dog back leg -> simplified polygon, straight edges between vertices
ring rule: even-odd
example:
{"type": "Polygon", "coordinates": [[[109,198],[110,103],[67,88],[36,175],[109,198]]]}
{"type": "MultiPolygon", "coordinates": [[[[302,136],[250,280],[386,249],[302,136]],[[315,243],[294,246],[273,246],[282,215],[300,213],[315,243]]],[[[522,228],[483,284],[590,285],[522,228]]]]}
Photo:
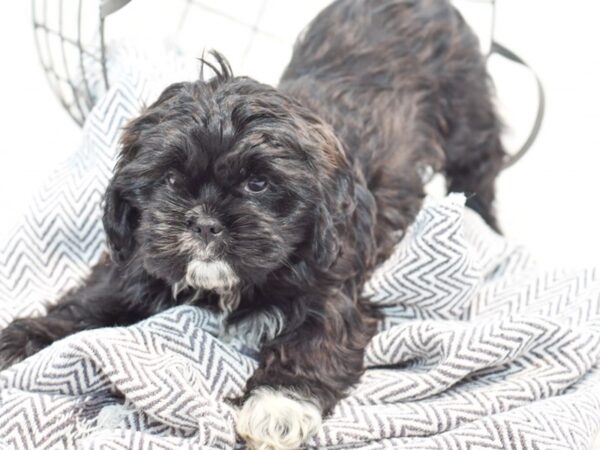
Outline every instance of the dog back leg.
{"type": "Polygon", "coordinates": [[[466,205],[477,212],[494,231],[500,231],[494,208],[495,192],[495,183],[497,176],[501,170],[504,157],[504,151],[497,136],[486,141],[483,145],[470,149],[473,153],[472,157],[466,157],[467,148],[461,149],[450,149],[456,151],[458,159],[448,161],[445,168],[445,172],[448,192],[462,192],[466,194],[466,205]],[[459,156],[465,156],[462,160],[459,156]]]}
{"type": "Polygon", "coordinates": [[[494,210],[495,190],[495,181],[503,166],[506,154],[500,139],[502,125],[492,100],[492,88],[482,59],[463,72],[464,79],[457,80],[442,87],[446,92],[446,118],[447,124],[444,142],[444,148],[446,156],[444,167],[448,192],[464,192],[467,197],[467,205],[478,213],[494,230],[499,231],[499,227],[494,210]]]}

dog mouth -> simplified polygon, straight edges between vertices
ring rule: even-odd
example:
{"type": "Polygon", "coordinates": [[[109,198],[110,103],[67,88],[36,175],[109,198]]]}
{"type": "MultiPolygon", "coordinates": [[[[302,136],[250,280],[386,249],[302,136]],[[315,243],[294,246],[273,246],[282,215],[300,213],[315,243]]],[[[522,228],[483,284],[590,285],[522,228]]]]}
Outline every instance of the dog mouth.
{"type": "Polygon", "coordinates": [[[179,292],[188,288],[198,291],[214,291],[218,293],[232,291],[240,283],[240,279],[233,267],[226,259],[223,246],[213,242],[206,243],[196,238],[191,233],[183,233],[179,238],[174,248],[179,258],[185,261],[182,265],[177,264],[182,270],[173,285],[173,291],[175,298],[179,292]]]}
{"type": "Polygon", "coordinates": [[[218,295],[218,307],[224,313],[231,313],[239,306],[240,300],[239,278],[231,266],[226,262],[220,259],[209,261],[198,259],[193,259],[187,265],[186,272],[184,278],[179,282],[172,284],[173,294],[173,298],[177,299],[179,292],[190,289],[194,292],[188,301],[194,302],[202,297],[202,292],[213,292],[218,295]]]}
{"type": "Polygon", "coordinates": [[[239,284],[239,278],[229,263],[221,259],[210,260],[196,259],[192,259],[187,265],[184,281],[187,286],[197,289],[201,289],[220,292],[231,291],[239,284]]]}

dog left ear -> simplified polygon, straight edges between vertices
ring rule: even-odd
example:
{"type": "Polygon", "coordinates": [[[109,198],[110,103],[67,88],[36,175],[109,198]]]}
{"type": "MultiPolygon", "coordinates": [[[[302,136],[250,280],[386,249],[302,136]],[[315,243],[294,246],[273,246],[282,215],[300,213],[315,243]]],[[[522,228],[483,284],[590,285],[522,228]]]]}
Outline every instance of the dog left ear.
{"type": "Polygon", "coordinates": [[[313,142],[317,142],[320,149],[310,153],[320,155],[321,159],[317,165],[324,172],[318,176],[323,181],[321,189],[321,200],[317,207],[311,243],[313,258],[320,268],[330,268],[338,258],[343,245],[342,238],[346,235],[345,231],[351,224],[351,220],[354,209],[354,174],[347,158],[342,144],[336,137],[333,128],[318,119],[313,118],[312,128],[309,133],[313,142]]]}
{"type": "Polygon", "coordinates": [[[351,170],[344,159],[344,163],[332,177],[332,181],[324,194],[324,199],[317,209],[317,217],[314,228],[312,248],[315,261],[322,267],[331,267],[337,259],[343,244],[341,240],[345,234],[344,230],[351,225],[351,220],[354,209],[354,181],[351,170]]]}

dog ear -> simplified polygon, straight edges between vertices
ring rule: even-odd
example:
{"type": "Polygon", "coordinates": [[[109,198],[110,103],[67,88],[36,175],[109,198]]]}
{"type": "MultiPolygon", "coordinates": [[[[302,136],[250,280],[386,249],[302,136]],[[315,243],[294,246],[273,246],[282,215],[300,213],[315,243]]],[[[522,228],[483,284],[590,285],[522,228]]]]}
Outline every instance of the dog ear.
{"type": "Polygon", "coordinates": [[[143,122],[144,114],[141,117],[133,120],[125,127],[120,140],[121,149],[114,173],[105,193],[104,202],[103,224],[107,239],[107,244],[113,260],[118,263],[122,263],[129,259],[135,247],[134,233],[139,217],[139,213],[125,197],[124,189],[126,185],[126,178],[123,174],[123,168],[134,159],[138,149],[138,139],[143,128],[143,122]]]}
{"type": "Polygon", "coordinates": [[[188,83],[176,83],[167,87],[155,102],[144,110],[140,116],[132,120],[125,126],[120,140],[121,148],[114,174],[105,194],[104,203],[103,223],[107,238],[107,243],[114,260],[119,263],[127,261],[133,253],[136,243],[134,233],[138,225],[140,213],[127,198],[128,186],[136,180],[128,180],[126,166],[136,159],[140,146],[140,138],[143,133],[159,123],[164,114],[164,105],[173,99],[180,92],[185,89],[188,83]]]}
{"type": "Polygon", "coordinates": [[[107,237],[107,243],[114,261],[118,263],[122,263],[128,260],[132,254],[135,247],[135,241],[134,232],[137,227],[139,219],[139,213],[124,196],[122,190],[118,186],[118,180],[119,174],[117,173],[109,185],[105,195],[104,202],[103,226],[107,237]]]}
{"type": "Polygon", "coordinates": [[[103,224],[107,239],[107,244],[114,262],[123,263],[129,259],[135,248],[135,241],[134,232],[137,227],[139,219],[139,212],[126,197],[126,191],[128,174],[124,170],[136,157],[139,150],[139,139],[144,130],[150,128],[158,122],[158,113],[155,108],[161,101],[160,97],[157,102],[143,112],[141,116],[129,122],[125,127],[120,139],[120,152],[113,176],[107,188],[104,198],[103,224]]]}
{"type": "Polygon", "coordinates": [[[107,188],[104,198],[103,224],[107,239],[107,244],[114,262],[122,263],[128,260],[132,254],[135,247],[134,231],[137,227],[139,216],[139,212],[126,197],[127,176],[123,169],[134,160],[139,150],[139,138],[143,131],[156,123],[156,113],[151,110],[158,102],[142,113],[139,117],[132,120],[125,126],[120,139],[120,152],[113,176],[107,188]]]}
{"type": "Polygon", "coordinates": [[[354,175],[341,144],[333,134],[327,133],[327,144],[325,152],[326,166],[329,166],[328,175],[324,178],[328,181],[323,185],[322,201],[317,208],[313,236],[312,247],[314,259],[320,267],[329,268],[334,264],[340,254],[343,244],[341,240],[347,227],[351,226],[351,219],[355,208],[354,193],[354,175]]]}
{"type": "Polygon", "coordinates": [[[343,231],[348,225],[350,218],[353,201],[350,187],[351,183],[345,176],[341,176],[339,180],[335,183],[334,192],[327,194],[324,202],[318,206],[313,235],[313,257],[319,266],[327,268],[333,265],[340,253],[342,245],[341,238],[343,231]]]}

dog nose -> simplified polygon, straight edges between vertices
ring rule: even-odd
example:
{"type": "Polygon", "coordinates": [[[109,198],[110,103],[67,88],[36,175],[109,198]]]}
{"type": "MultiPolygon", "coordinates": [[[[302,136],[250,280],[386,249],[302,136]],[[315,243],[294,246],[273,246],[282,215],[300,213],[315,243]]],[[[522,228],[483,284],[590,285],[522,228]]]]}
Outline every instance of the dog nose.
{"type": "Polygon", "coordinates": [[[211,218],[201,217],[196,218],[190,218],[187,222],[188,228],[201,238],[207,245],[209,243],[221,235],[224,229],[222,225],[217,219],[211,218]]]}

